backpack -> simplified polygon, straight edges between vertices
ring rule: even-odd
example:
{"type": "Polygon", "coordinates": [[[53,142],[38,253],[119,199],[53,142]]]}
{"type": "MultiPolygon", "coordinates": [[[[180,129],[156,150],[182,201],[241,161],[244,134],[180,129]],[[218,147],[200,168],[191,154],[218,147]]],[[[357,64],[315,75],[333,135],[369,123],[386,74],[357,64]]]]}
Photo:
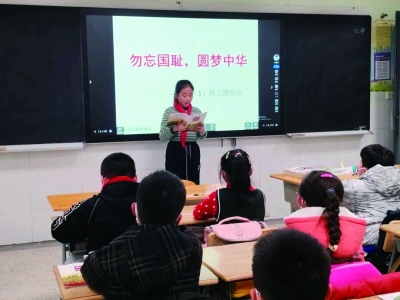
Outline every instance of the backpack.
{"type": "Polygon", "coordinates": [[[208,235],[213,232],[220,239],[224,241],[232,243],[245,242],[255,241],[259,239],[262,235],[262,229],[267,227],[266,222],[250,221],[249,219],[240,217],[231,217],[220,221],[219,223],[215,225],[207,226],[204,230],[204,238],[206,245],[208,241],[208,235]]]}

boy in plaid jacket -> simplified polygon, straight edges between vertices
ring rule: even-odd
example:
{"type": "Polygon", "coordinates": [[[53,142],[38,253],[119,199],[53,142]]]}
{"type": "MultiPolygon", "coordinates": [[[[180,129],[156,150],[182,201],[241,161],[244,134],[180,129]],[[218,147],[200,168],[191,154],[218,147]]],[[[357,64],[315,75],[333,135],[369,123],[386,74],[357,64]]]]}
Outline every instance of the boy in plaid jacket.
{"type": "Polygon", "coordinates": [[[202,261],[202,247],[196,236],[188,232],[182,232],[177,225],[181,218],[180,214],[186,202],[186,191],[180,179],[175,175],[166,171],[156,171],[143,179],[139,186],[136,202],[131,206],[139,225],[132,226],[128,231],[100,250],[92,253],[87,257],[81,269],[83,277],[89,286],[94,290],[101,293],[106,299],[131,300],[176,300],[183,292],[197,292],[202,261]]]}

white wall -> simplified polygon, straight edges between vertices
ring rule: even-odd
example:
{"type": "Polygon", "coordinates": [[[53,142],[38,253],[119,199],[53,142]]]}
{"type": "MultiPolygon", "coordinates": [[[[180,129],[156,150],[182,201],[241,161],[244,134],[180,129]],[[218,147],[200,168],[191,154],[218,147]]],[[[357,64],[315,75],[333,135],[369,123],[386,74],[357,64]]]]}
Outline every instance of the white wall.
{"type": "MultiPolygon", "coordinates": [[[[116,151],[126,152],[135,159],[139,179],[157,169],[163,168],[165,144],[160,142],[134,142],[130,143],[95,145],[88,145],[84,151],[72,151],[29,153],[0,153],[0,245],[34,242],[51,239],[50,229],[51,217],[55,215],[47,201],[46,195],[95,191],[100,188],[99,166],[102,160],[106,155],[116,151]]],[[[253,182],[265,192],[267,199],[267,209],[271,214],[271,218],[281,218],[289,213],[289,205],[283,200],[283,183],[269,178],[269,174],[282,172],[283,168],[305,164],[316,165],[338,166],[342,163],[352,165],[358,162],[360,148],[371,143],[379,143],[392,148],[393,144],[393,132],[390,127],[390,116],[394,101],[385,100],[385,93],[371,93],[371,129],[375,134],[362,137],[340,137],[291,140],[287,137],[241,138],[237,139],[237,146],[249,152],[252,160],[254,171],[253,182]]],[[[218,162],[222,153],[230,148],[229,141],[225,140],[223,149],[220,140],[208,140],[201,143],[202,157],[201,183],[213,183],[218,181],[218,162]]],[[[382,12],[389,13],[389,18],[393,19],[396,6],[389,0],[379,2],[356,0],[346,6],[357,5],[375,18],[382,12]]],[[[318,7],[319,12],[336,12],[338,5],[346,5],[333,0],[301,0],[302,9],[294,7],[291,11],[302,10],[309,5],[310,11],[318,7]]],[[[276,10],[287,3],[299,4],[299,1],[277,0],[280,6],[270,8],[276,10]]],[[[229,5],[225,3],[224,10],[230,10],[229,5]]],[[[206,9],[213,9],[211,2],[206,9]]],[[[263,11],[267,11],[264,4],[263,11]]]]}

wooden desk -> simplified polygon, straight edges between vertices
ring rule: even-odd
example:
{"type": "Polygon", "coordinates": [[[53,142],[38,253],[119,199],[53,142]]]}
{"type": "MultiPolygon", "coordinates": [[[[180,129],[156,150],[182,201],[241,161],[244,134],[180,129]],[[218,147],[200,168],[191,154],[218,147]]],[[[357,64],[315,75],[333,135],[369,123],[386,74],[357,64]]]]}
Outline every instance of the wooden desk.
{"type": "MultiPolygon", "coordinates": [[[[302,180],[302,178],[300,178],[284,174],[271,174],[270,177],[276,179],[284,181],[286,183],[288,183],[294,185],[299,186],[302,180]]],[[[356,175],[340,175],[337,177],[341,180],[353,179],[357,179],[359,177],[356,175]]]]}
{"type": "MultiPolygon", "coordinates": [[[[284,185],[284,193],[285,201],[290,203],[291,205],[291,211],[287,213],[289,214],[297,210],[298,208],[296,201],[297,195],[297,189],[303,179],[281,173],[279,174],[271,174],[270,177],[279,180],[283,181],[284,185]]],[[[356,179],[359,178],[358,175],[339,175],[338,178],[342,180],[356,179]]],[[[399,168],[400,168],[400,163],[399,165],[395,165],[399,168]]]]}
{"type": "MultiPolygon", "coordinates": [[[[101,300],[105,298],[92,290],[87,286],[83,286],[72,288],[66,289],[62,283],[60,274],[56,265],[53,268],[55,275],[61,294],[61,300],[70,300],[74,299],[79,300],[101,300]]],[[[200,273],[199,286],[207,286],[214,285],[218,283],[218,277],[211,272],[206,266],[202,265],[200,273]]]]}
{"type": "Polygon", "coordinates": [[[252,265],[253,249],[256,242],[249,242],[245,243],[241,243],[221,246],[204,248],[203,251],[203,264],[207,266],[211,271],[221,279],[227,282],[239,281],[240,280],[252,279],[252,265]]]}
{"type": "MultiPolygon", "coordinates": [[[[54,211],[65,211],[69,209],[72,205],[89,198],[99,193],[97,192],[84,192],[86,193],[68,194],[56,195],[52,195],[46,196],[49,202],[54,211]]],[[[186,187],[187,197],[187,205],[194,205],[198,203],[204,199],[207,195],[213,191],[222,187],[222,184],[208,184],[206,185],[200,185],[188,186],[186,187]]]]}
{"type": "Polygon", "coordinates": [[[205,224],[215,222],[215,220],[214,218],[206,220],[195,220],[193,217],[193,210],[194,206],[185,206],[182,211],[182,218],[179,224],[179,225],[183,226],[192,225],[205,224]]]}
{"type": "Polygon", "coordinates": [[[400,223],[394,223],[392,224],[385,224],[380,226],[380,229],[384,231],[392,234],[397,237],[400,237],[400,223]]]}
{"type": "MultiPolygon", "coordinates": [[[[302,180],[302,178],[300,178],[284,174],[271,174],[270,177],[279,180],[283,181],[284,185],[284,193],[285,201],[290,203],[291,205],[291,209],[287,213],[287,215],[297,210],[298,206],[296,202],[297,194],[297,190],[302,180]]],[[[341,175],[337,176],[342,180],[349,179],[355,179],[359,177],[356,175],[341,175]]]]}

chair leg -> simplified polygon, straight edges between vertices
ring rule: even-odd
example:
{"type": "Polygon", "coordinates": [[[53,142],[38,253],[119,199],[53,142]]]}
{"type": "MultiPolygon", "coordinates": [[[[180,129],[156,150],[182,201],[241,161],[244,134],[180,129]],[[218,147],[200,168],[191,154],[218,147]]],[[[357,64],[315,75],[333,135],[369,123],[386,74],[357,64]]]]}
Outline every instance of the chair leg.
{"type": "Polygon", "coordinates": [[[400,265],[400,256],[392,265],[388,273],[392,273],[396,272],[397,269],[400,265]]]}

